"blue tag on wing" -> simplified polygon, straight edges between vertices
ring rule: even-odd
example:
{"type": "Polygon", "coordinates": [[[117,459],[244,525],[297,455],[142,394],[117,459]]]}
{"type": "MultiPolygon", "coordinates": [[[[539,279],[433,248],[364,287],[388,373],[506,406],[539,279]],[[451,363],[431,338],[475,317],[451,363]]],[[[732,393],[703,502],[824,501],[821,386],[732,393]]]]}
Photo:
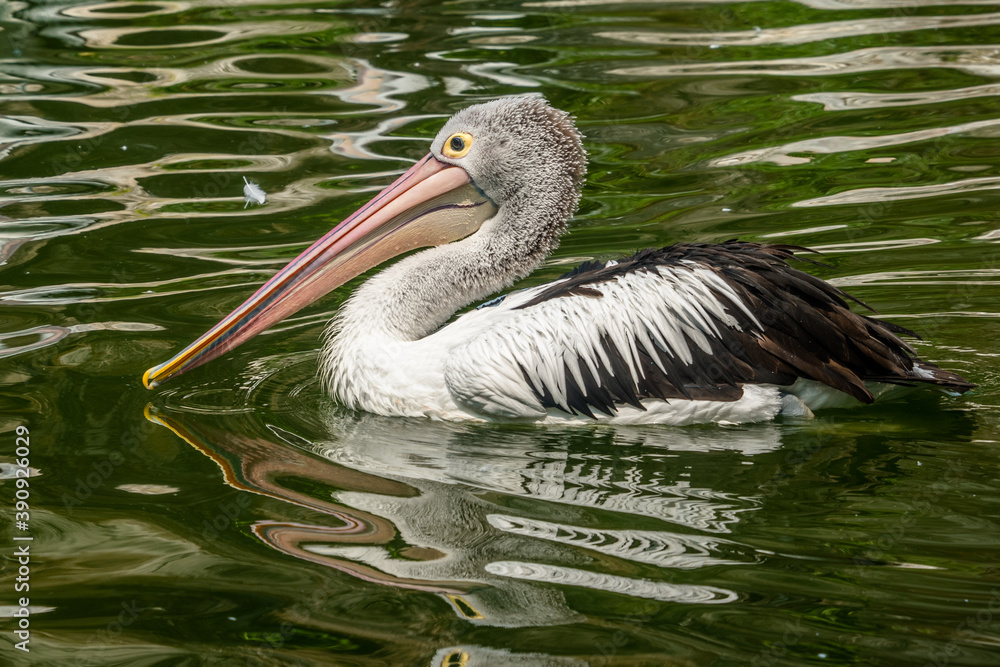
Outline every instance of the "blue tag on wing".
{"type": "Polygon", "coordinates": [[[503,295],[498,297],[477,306],[476,309],[477,310],[498,305],[505,299],[507,295],[503,295]]]}

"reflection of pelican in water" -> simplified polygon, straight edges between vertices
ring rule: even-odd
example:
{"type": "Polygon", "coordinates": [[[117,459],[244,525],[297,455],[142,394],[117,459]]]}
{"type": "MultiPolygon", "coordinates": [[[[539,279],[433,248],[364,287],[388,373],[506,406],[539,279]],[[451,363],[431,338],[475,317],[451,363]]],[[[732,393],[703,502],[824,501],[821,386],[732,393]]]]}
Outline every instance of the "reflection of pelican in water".
{"type": "MultiPolygon", "coordinates": [[[[300,599],[308,585],[274,589],[274,622],[386,647],[392,664],[475,665],[563,664],[573,658],[502,651],[476,645],[484,635],[492,645],[537,626],[573,623],[564,636],[620,635],[632,641],[662,629],[663,614],[719,619],[760,609],[752,598],[760,593],[786,597],[787,585],[771,585],[803,558],[850,566],[868,543],[849,540],[831,554],[825,537],[806,537],[807,549],[787,529],[788,510],[825,513],[830,492],[852,471],[873,469],[873,483],[892,489],[909,475],[885,476],[885,465],[896,471],[898,444],[942,436],[972,438],[975,420],[965,412],[924,410],[902,424],[873,429],[871,422],[831,420],[718,428],[513,426],[391,418],[342,410],[294,410],[233,412],[233,404],[211,405],[219,390],[207,385],[195,392],[164,393],[170,406],[154,417],[218,464],[228,484],[241,492],[242,522],[254,537],[286,557],[268,557],[236,531],[202,540],[207,555],[241,544],[249,552],[238,555],[296,582],[313,581],[322,602],[303,606],[300,599]],[[805,479],[827,485],[805,508],[797,505],[805,479]],[[387,622],[386,604],[396,611],[400,623],[387,622]],[[476,626],[525,628],[508,631],[476,626]]],[[[255,395],[242,397],[251,405],[314,383],[306,363],[279,368],[275,357],[271,376],[243,375],[241,385],[256,381],[255,395]]],[[[600,664],[599,642],[583,643],[576,659],[600,664]]],[[[202,532],[202,517],[192,505],[191,538],[202,532]]],[[[873,419],[893,410],[874,407],[873,419]]],[[[838,516],[845,506],[835,503],[829,511],[838,516]]],[[[560,650],[545,642],[534,651],[560,650]]]]}
{"type": "Polygon", "coordinates": [[[367,269],[411,249],[436,246],[399,261],[364,284],[339,312],[321,356],[322,373],[330,390],[345,405],[385,415],[465,419],[575,421],[599,418],[631,423],[741,422],[768,419],[781,412],[802,415],[844,397],[870,403],[883,385],[931,384],[961,393],[972,386],[961,377],[920,360],[897,334],[910,333],[898,326],[850,312],[844,292],[787,264],[796,248],[733,241],[717,245],[687,244],[640,252],[619,262],[586,264],[558,281],[495,300],[441,327],[460,308],[504,288],[533,271],[554,248],[578,202],[586,167],[580,136],[568,115],[535,98],[512,98],[470,107],[452,117],[431,144],[431,153],[274,276],[256,294],[175,358],[148,371],[143,381],[150,387],[221,355],[367,269]]]}
{"type": "Polygon", "coordinates": [[[458,616],[474,624],[519,627],[579,622],[585,619],[567,605],[559,586],[622,595],[652,603],[724,604],[737,599],[737,592],[690,578],[675,584],[673,573],[714,566],[746,564],[755,560],[752,550],[726,537],[743,513],[760,507],[757,501],[693,485],[681,466],[672,480],[669,465],[684,450],[709,450],[709,441],[725,440],[727,449],[758,454],[778,447],[778,428],[769,425],[721,439],[716,434],[678,431],[669,439],[680,442],[682,450],[657,448],[656,434],[626,431],[605,434],[626,446],[644,445],[644,455],[630,462],[610,455],[572,454],[563,447],[540,445],[536,429],[508,431],[486,446],[468,426],[360,415],[355,419],[334,422],[330,441],[313,444],[272,424],[266,437],[243,435],[206,425],[191,415],[170,412],[151,416],[218,463],[229,486],[283,503],[250,526],[253,534],[273,548],[303,560],[331,567],[368,582],[439,594],[458,616]],[[507,497],[536,505],[554,503],[564,509],[558,517],[521,510],[496,499],[507,497]],[[629,515],[635,528],[601,527],[588,517],[593,513],[629,515]]]}

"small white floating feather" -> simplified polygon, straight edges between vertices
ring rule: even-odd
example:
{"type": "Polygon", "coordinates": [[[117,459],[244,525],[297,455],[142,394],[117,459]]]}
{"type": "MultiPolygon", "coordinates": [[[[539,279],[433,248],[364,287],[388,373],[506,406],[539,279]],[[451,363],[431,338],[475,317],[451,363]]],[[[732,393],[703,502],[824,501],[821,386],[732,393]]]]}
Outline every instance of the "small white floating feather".
{"type": "Polygon", "coordinates": [[[244,176],[243,179],[245,184],[243,191],[245,198],[245,203],[244,210],[250,203],[255,201],[259,205],[263,205],[266,200],[266,193],[261,189],[257,183],[249,180],[244,176]]]}

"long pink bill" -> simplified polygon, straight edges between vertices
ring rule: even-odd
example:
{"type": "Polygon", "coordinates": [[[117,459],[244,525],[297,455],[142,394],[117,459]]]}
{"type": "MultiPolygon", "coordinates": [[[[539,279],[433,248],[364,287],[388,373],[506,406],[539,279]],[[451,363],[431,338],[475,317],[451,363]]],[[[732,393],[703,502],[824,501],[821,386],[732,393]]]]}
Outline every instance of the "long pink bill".
{"type": "Polygon", "coordinates": [[[143,377],[145,387],[152,389],[166,380],[203,364],[235,348],[274,324],[286,318],[354,277],[392,257],[417,248],[444,244],[469,236],[496,213],[496,207],[474,185],[464,169],[446,164],[429,154],[356,212],[338,225],[283,268],[246,301],[206,333],[167,362],[147,370],[143,377]]]}

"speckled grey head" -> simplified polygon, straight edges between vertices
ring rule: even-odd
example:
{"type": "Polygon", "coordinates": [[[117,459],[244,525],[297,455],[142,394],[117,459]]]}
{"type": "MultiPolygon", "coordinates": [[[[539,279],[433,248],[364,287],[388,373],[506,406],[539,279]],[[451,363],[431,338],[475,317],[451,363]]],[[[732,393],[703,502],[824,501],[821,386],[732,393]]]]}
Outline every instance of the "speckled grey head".
{"type": "Polygon", "coordinates": [[[502,205],[528,190],[538,196],[539,191],[578,193],[586,172],[586,155],[582,145],[582,138],[569,114],[552,107],[540,96],[522,96],[501,99],[472,106],[458,112],[448,121],[432,143],[431,151],[441,161],[463,167],[479,188],[497,204],[502,205]]]}

